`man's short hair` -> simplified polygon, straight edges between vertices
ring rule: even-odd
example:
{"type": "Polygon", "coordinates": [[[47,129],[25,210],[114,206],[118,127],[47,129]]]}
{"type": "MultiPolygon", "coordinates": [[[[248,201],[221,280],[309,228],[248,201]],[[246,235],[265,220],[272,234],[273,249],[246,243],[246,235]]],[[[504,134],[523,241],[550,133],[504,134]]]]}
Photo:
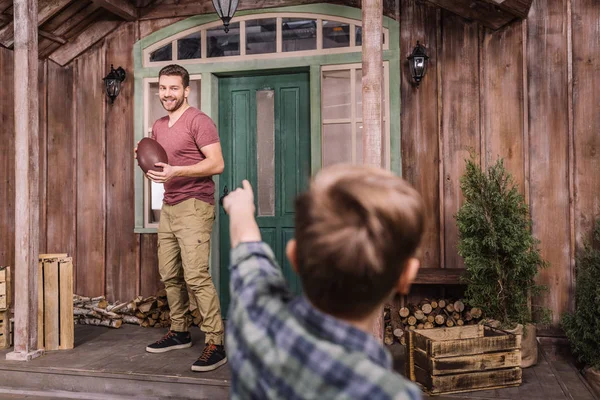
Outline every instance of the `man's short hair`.
{"type": "Polygon", "coordinates": [[[422,235],[424,223],[424,207],[420,194],[404,180],[380,168],[352,165],[336,165],[322,170],[316,177],[307,191],[296,199],[296,214],[297,268],[306,296],[319,309],[336,317],[355,319],[367,317],[394,289],[407,262],[415,253],[422,235]]]}
{"type": "Polygon", "coordinates": [[[169,76],[180,76],[182,80],[184,89],[188,87],[190,80],[188,71],[183,67],[179,65],[175,64],[171,64],[162,68],[159,73],[159,78],[164,75],[169,76]]]}

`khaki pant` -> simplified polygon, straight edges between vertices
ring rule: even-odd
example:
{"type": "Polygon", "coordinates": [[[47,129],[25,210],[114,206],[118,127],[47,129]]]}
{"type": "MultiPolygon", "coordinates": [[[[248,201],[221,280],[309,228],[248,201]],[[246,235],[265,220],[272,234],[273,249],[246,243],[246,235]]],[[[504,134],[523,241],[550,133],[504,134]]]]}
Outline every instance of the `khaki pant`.
{"type": "Polygon", "coordinates": [[[167,297],[170,309],[171,325],[171,330],[178,331],[188,331],[190,323],[186,318],[185,314],[189,307],[189,299],[186,285],[194,295],[203,320],[201,329],[206,335],[206,342],[212,341],[218,345],[223,344],[223,325],[221,316],[219,300],[209,270],[210,237],[215,215],[214,206],[196,199],[189,199],[172,206],[163,203],[158,232],[158,251],[159,271],[167,293],[167,297]]]}

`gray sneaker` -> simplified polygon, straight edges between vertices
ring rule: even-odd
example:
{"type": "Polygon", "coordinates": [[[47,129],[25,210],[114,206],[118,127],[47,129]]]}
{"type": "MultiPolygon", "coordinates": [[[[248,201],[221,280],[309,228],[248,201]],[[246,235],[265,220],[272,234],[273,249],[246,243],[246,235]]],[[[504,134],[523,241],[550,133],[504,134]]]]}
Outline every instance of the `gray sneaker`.
{"type": "Polygon", "coordinates": [[[151,344],[146,347],[146,351],[152,353],[162,353],[173,350],[180,349],[188,348],[192,346],[191,336],[189,332],[177,332],[169,330],[169,332],[165,335],[158,341],[151,344]]]}

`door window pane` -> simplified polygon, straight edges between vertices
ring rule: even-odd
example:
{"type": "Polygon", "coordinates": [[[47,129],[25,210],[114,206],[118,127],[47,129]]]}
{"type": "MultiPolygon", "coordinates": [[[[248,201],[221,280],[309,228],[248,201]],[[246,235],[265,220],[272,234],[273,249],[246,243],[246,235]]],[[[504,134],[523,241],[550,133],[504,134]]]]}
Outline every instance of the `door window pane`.
{"type": "Polygon", "coordinates": [[[349,47],[350,43],[350,26],[348,23],[333,21],[327,21],[323,20],[323,48],[330,48],[349,47]]]}
{"type": "Polygon", "coordinates": [[[167,61],[172,60],[172,43],[170,43],[154,51],[150,54],[150,61],[152,62],[167,61]]]}
{"type": "Polygon", "coordinates": [[[275,145],[274,122],[274,90],[259,90],[256,92],[257,132],[257,190],[258,216],[275,216],[275,145]]]}
{"type": "Polygon", "coordinates": [[[312,50],[316,49],[316,45],[317,27],[316,20],[309,19],[289,18],[282,18],[282,48],[283,52],[308,50],[312,50]]]}
{"type": "Polygon", "coordinates": [[[211,28],[207,30],[207,54],[208,58],[217,57],[235,56],[240,55],[240,25],[238,21],[229,25],[229,32],[226,34],[222,26],[211,28]]]}
{"type": "Polygon", "coordinates": [[[322,133],[323,141],[322,151],[323,157],[322,162],[324,167],[338,163],[348,162],[352,162],[352,124],[324,124],[322,133]]]}
{"type": "Polygon", "coordinates": [[[322,78],[322,118],[325,120],[330,119],[351,118],[351,93],[350,70],[339,70],[337,71],[323,71],[322,78]]]}
{"type": "Polygon", "coordinates": [[[246,21],[246,54],[253,54],[276,53],[276,21],[275,17],[270,19],[261,19],[246,21]]]}
{"type": "Polygon", "coordinates": [[[177,43],[178,53],[178,60],[199,59],[201,56],[201,32],[195,32],[185,37],[178,39],[177,43]]]}

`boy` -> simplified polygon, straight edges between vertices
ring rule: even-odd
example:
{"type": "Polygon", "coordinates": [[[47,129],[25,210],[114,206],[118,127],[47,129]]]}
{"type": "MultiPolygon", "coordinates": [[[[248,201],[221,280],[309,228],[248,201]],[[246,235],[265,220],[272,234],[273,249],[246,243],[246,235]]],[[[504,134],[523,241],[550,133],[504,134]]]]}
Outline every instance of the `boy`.
{"type": "Polygon", "coordinates": [[[231,253],[231,301],[227,331],[227,343],[232,372],[231,398],[256,399],[421,399],[420,392],[415,386],[392,371],[391,355],[369,334],[372,324],[385,301],[395,292],[407,293],[420,265],[414,256],[423,231],[423,205],[419,194],[402,179],[379,168],[349,165],[337,165],[320,171],[309,189],[296,200],[296,219],[295,238],[287,244],[286,255],[301,279],[304,295],[294,298],[290,292],[270,248],[262,242],[260,232],[254,218],[255,211],[252,188],[247,181],[224,199],[223,206],[230,217],[231,253]]]}

